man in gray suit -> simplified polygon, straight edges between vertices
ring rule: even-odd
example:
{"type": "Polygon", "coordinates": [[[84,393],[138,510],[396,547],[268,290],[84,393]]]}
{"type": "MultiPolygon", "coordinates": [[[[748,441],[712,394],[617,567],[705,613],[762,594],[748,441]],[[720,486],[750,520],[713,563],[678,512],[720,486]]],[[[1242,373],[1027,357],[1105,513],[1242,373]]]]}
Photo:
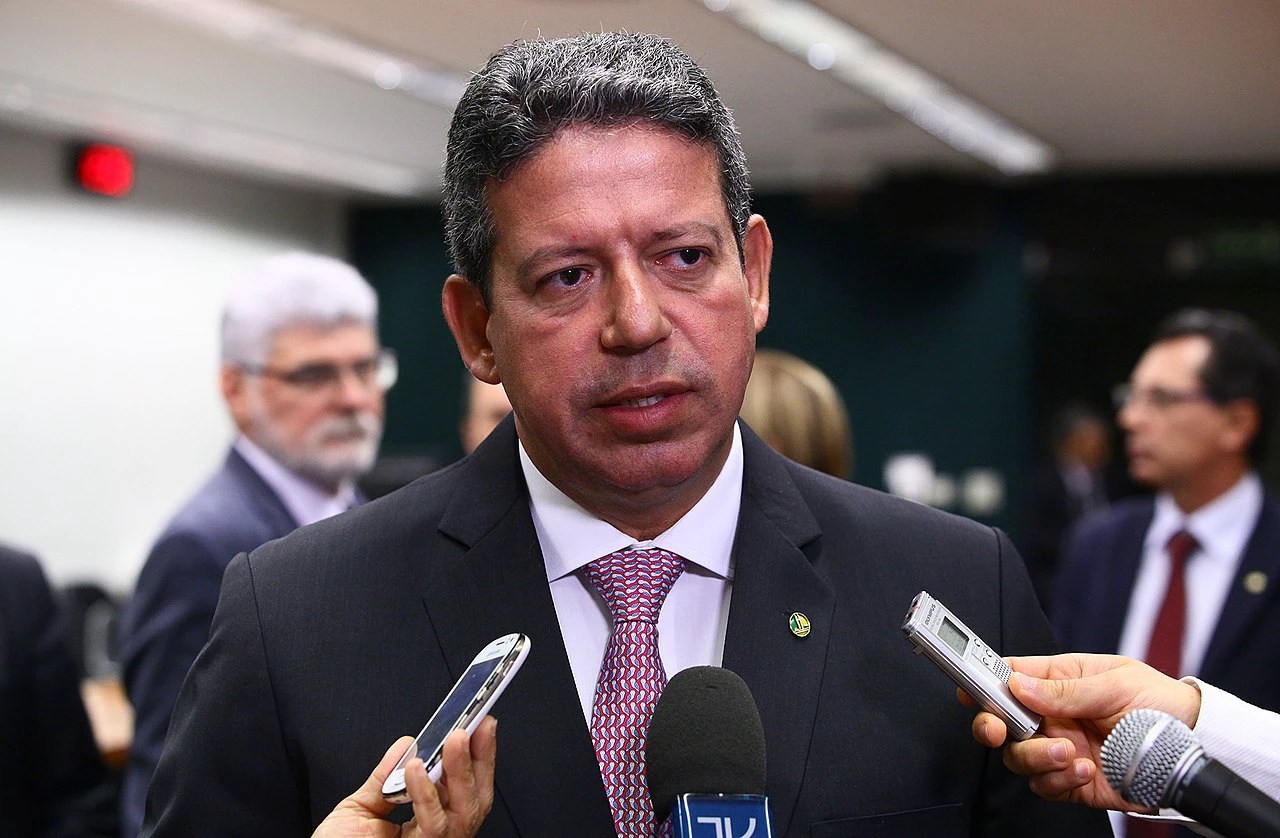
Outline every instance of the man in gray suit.
{"type": "Polygon", "coordinates": [[[122,623],[122,653],[125,685],[136,714],[136,728],[123,788],[122,815],[124,834],[133,837],[140,828],[147,789],[164,741],[173,707],[186,672],[207,638],[224,570],[233,556],[351,507],[359,500],[354,480],[372,466],[381,434],[384,391],[395,380],[394,356],[379,347],[376,325],[377,303],[375,292],[351,266],[330,257],[289,252],[267,260],[232,289],[224,309],[221,328],[221,392],[238,432],[223,465],[175,515],[151,550],[122,623]]]}

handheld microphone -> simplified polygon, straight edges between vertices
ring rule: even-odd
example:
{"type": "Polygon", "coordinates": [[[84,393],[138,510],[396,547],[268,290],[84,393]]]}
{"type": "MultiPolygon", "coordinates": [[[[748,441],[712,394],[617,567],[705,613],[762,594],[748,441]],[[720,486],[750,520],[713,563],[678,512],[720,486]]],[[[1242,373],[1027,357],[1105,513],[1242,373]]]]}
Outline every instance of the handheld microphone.
{"type": "Polygon", "coordinates": [[[686,669],[672,677],[656,704],[648,732],[646,748],[646,776],[657,822],[663,825],[661,834],[684,838],[769,838],[773,835],[765,790],[765,748],[763,728],[756,705],[745,682],[737,674],[719,667],[703,666],[686,669]]]}
{"type": "Polygon", "coordinates": [[[1228,838],[1259,838],[1263,836],[1280,836],[1280,802],[1275,801],[1220,763],[1207,756],[1190,729],[1176,718],[1157,710],[1137,709],[1123,717],[1104,742],[1101,753],[1103,771],[1113,789],[1126,800],[1148,807],[1171,808],[1228,838]]]}

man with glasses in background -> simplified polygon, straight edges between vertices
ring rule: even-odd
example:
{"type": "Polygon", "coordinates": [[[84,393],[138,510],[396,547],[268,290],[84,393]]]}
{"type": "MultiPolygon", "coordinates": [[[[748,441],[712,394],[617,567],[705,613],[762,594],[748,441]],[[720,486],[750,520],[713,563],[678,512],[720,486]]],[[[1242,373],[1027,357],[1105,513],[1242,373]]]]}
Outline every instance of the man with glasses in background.
{"type": "Polygon", "coordinates": [[[378,346],[376,294],[351,266],[327,256],[290,252],[268,259],[231,291],[222,316],[220,390],[238,432],[223,465],[179,511],[152,548],[122,621],[121,644],[126,688],[136,714],[136,729],[123,785],[122,816],[124,835],[135,836],[141,825],[147,792],[182,681],[208,636],[224,571],[233,557],[301,527],[341,512],[361,502],[354,481],[373,466],[381,434],[385,393],[396,378],[395,354],[378,346]]]}
{"type": "MultiPolygon", "coordinates": [[[[1120,502],[1081,521],[1068,537],[1052,601],[1053,620],[1059,644],[1070,651],[1116,653],[1143,660],[1173,678],[1195,675],[1262,707],[1280,711],[1280,503],[1265,490],[1258,473],[1273,424],[1280,381],[1280,358],[1274,344],[1247,318],[1232,312],[1193,309],[1177,312],[1164,322],[1132,373],[1130,382],[1117,388],[1118,422],[1123,427],[1131,477],[1157,491],[1155,497],[1120,502]]],[[[1130,837],[1169,826],[1129,821],[1130,837]]]]}

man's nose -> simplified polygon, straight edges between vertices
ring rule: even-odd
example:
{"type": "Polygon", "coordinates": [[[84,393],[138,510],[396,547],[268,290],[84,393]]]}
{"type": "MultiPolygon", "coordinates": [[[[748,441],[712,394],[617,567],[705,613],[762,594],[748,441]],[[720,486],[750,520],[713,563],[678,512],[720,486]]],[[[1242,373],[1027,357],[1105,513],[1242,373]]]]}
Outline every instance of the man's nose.
{"type": "Polygon", "coordinates": [[[363,377],[352,367],[343,367],[340,371],[332,392],[332,401],[346,410],[361,410],[368,409],[383,398],[382,388],[374,378],[363,377]]]}
{"type": "Polygon", "coordinates": [[[672,327],[663,309],[661,289],[654,278],[640,266],[627,266],[614,272],[608,280],[607,297],[609,305],[609,316],[601,335],[602,345],[609,350],[623,352],[639,352],[664,339],[671,333],[672,327]]]}

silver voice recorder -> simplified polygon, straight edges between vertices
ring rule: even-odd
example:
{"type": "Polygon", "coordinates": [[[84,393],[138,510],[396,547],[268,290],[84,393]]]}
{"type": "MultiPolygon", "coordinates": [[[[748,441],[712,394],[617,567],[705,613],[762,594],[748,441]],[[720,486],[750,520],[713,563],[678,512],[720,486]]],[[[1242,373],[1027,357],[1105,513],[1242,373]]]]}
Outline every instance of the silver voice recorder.
{"type": "Polygon", "coordinates": [[[917,653],[923,653],[937,665],[961,688],[985,709],[1003,720],[1011,737],[1018,740],[1028,739],[1036,732],[1041,722],[1041,717],[1027,709],[1012,696],[1007,683],[1012,671],[1004,660],[940,602],[925,591],[921,591],[913,600],[901,627],[917,653]]]}

